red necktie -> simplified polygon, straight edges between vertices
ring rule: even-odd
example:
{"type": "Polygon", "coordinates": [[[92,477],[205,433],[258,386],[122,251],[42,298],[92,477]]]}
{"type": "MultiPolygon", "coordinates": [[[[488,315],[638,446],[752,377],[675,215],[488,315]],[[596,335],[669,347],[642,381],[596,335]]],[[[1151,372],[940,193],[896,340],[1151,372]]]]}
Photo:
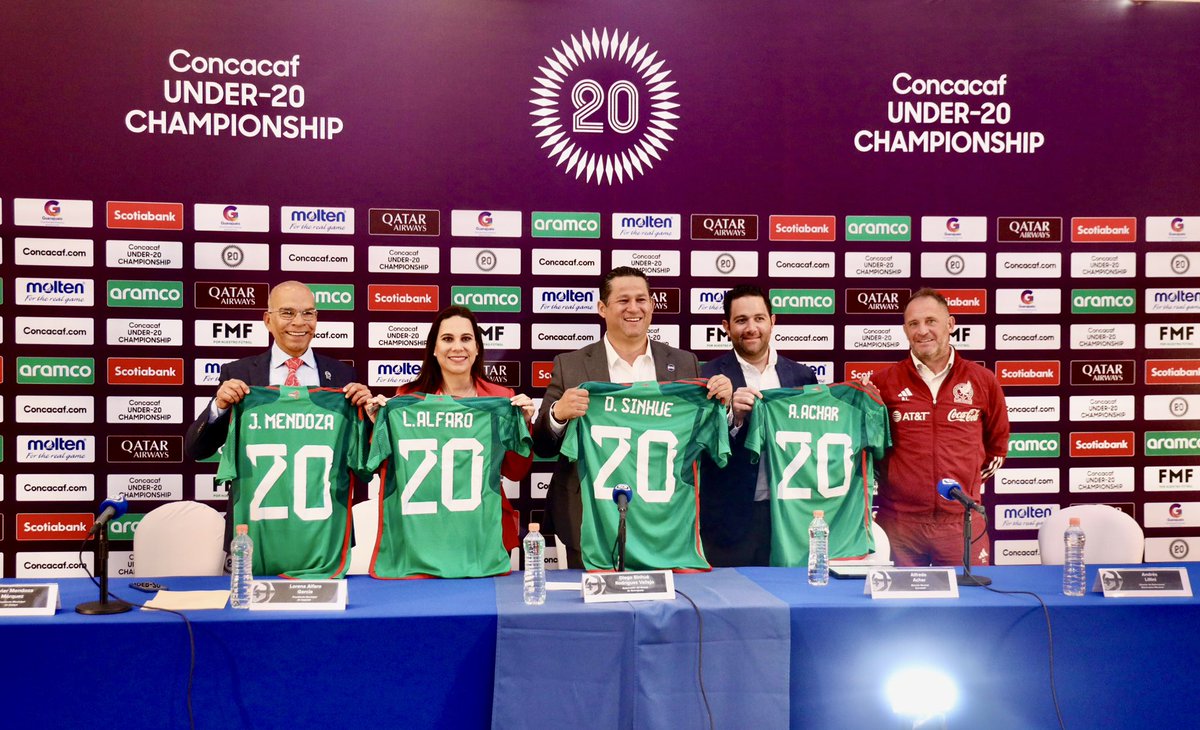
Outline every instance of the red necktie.
{"type": "Polygon", "coordinates": [[[285,363],[288,368],[288,373],[284,383],[285,386],[299,386],[301,385],[296,372],[303,363],[302,358],[290,358],[285,363]]]}

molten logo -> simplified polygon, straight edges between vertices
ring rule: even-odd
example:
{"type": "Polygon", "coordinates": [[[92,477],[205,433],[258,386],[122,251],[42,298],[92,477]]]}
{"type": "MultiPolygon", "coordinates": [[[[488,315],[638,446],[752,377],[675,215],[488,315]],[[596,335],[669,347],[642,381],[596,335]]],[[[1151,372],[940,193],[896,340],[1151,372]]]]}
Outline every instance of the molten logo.
{"type": "Polygon", "coordinates": [[[56,200],[47,200],[43,209],[46,215],[52,217],[58,217],[61,212],[60,203],[56,200]]]}
{"type": "Polygon", "coordinates": [[[236,222],[238,219],[238,213],[237,206],[231,205],[225,207],[222,212],[222,215],[225,220],[231,222],[236,222]]]}

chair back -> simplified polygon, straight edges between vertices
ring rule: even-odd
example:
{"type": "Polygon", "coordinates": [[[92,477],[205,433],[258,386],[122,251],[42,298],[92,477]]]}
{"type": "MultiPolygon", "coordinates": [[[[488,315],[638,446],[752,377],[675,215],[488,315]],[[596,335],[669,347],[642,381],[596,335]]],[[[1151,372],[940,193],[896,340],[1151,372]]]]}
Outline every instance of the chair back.
{"type": "Polygon", "coordinates": [[[188,576],[222,575],[225,564],[225,552],[223,548],[224,522],[222,515],[210,506],[195,501],[178,501],[157,507],[146,514],[138,524],[133,540],[134,572],[137,577],[188,576]]]}
{"type": "Polygon", "coordinates": [[[1144,546],[1144,535],[1142,529],[1133,518],[1124,512],[1108,505],[1094,504],[1090,505],[1074,505],[1060,510],[1048,517],[1039,528],[1038,539],[1042,565],[1062,565],[1065,559],[1064,534],[1071,517],[1079,517],[1086,538],[1085,549],[1085,561],[1089,564],[1134,564],[1143,562],[1144,546]]]}

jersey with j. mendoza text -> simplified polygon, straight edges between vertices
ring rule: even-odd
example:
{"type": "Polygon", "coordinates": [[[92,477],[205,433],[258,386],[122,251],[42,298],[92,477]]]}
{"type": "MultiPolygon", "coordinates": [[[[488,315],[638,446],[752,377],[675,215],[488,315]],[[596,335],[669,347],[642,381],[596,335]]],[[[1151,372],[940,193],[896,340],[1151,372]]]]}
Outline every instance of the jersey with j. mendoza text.
{"type": "Polygon", "coordinates": [[[380,527],[371,562],[370,575],[379,578],[403,578],[429,576],[449,578],[479,577],[509,573],[510,565],[502,534],[501,467],[507,450],[528,456],[532,442],[522,411],[507,398],[493,397],[459,398],[420,394],[392,397],[378,414],[367,466],[371,470],[380,469],[380,527]]]}
{"type": "Polygon", "coordinates": [[[281,575],[294,578],[336,578],[344,576],[348,567],[351,531],[349,517],[353,473],[362,471],[366,455],[366,422],[340,389],[254,386],[248,395],[231,409],[230,424],[217,475],[218,481],[230,481],[229,501],[235,524],[247,524],[253,544],[253,571],[255,575],[281,575]]]}
{"type": "Polygon", "coordinates": [[[831,558],[861,557],[874,549],[871,522],[871,505],[874,488],[874,462],[881,458],[891,442],[886,408],[855,384],[846,383],[831,386],[819,385],[765,390],[756,406],[745,444],[755,459],[766,456],[770,489],[772,529],[771,566],[807,566],[809,548],[807,531],[815,510],[823,510],[829,527],[829,554],[831,558]]]}
{"type": "Polygon", "coordinates": [[[630,385],[591,381],[581,385],[590,395],[587,413],[568,422],[560,453],[577,462],[583,507],[581,542],[582,561],[588,570],[613,570],[616,566],[616,541],[620,516],[612,497],[615,485],[631,486],[633,494],[627,512],[626,567],[636,570],[657,569],[709,570],[699,536],[698,500],[699,474],[696,459],[705,451],[718,466],[724,466],[730,453],[726,409],[717,399],[708,399],[705,378],[661,383],[643,382],[630,385]]]}

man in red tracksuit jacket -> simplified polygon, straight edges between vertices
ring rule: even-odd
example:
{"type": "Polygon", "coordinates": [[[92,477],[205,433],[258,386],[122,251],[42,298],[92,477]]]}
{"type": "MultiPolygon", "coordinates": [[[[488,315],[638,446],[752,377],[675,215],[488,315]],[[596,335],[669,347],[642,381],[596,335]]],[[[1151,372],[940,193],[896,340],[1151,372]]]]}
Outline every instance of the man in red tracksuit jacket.
{"type": "MultiPolygon", "coordinates": [[[[889,536],[893,560],[897,566],[961,565],[963,556],[963,505],[940,497],[936,485],[943,477],[955,479],[968,497],[979,503],[982,485],[1003,462],[1008,450],[1009,423],[1004,395],[993,372],[960,356],[948,342],[955,325],[945,298],[935,290],[922,287],[911,296],[905,308],[904,330],[911,347],[910,356],[873,374],[869,380],[879,389],[891,417],[893,446],[881,464],[881,476],[875,503],[878,507],[877,520],[889,536]]],[[[981,514],[973,513],[972,566],[989,564],[990,544],[981,514]]]]}

